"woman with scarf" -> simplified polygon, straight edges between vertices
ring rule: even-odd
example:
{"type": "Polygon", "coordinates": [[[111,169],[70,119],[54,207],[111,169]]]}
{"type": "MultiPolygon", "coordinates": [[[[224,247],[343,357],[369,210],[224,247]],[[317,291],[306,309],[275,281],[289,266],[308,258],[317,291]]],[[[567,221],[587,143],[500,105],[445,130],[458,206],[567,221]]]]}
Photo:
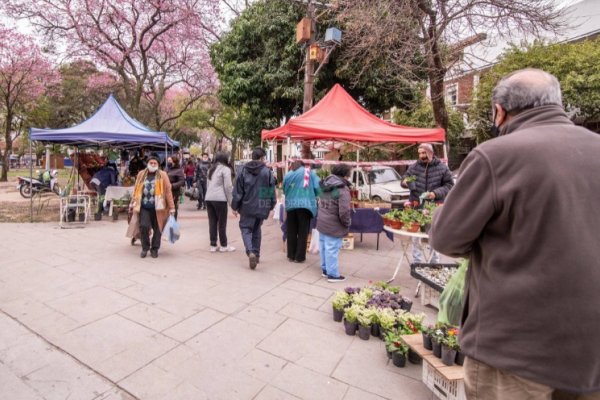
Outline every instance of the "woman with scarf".
{"type": "Polygon", "coordinates": [[[291,170],[284,178],[283,183],[283,187],[285,198],[285,207],[287,214],[286,224],[287,228],[287,257],[290,262],[303,263],[306,258],[307,239],[310,231],[311,219],[317,217],[317,197],[319,194],[319,185],[320,181],[315,172],[311,170],[309,166],[305,166],[302,161],[297,160],[292,163],[291,170]]]}
{"type": "Polygon", "coordinates": [[[133,198],[130,207],[133,207],[133,216],[130,222],[127,233],[127,237],[134,237],[139,232],[141,237],[142,247],[141,258],[145,258],[149,250],[152,257],[157,259],[161,241],[161,233],[168,219],[169,214],[174,215],[175,209],[171,186],[167,173],[159,169],[159,159],[152,155],[148,160],[146,168],[138,173],[135,184],[133,198]],[[154,232],[150,241],[150,228],[154,232]]]}

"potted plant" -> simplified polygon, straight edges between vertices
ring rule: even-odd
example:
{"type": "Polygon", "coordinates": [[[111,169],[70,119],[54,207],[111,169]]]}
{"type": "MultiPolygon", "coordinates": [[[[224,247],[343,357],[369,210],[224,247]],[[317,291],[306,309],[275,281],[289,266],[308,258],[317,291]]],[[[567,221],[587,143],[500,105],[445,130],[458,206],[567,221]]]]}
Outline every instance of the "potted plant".
{"type": "Polygon", "coordinates": [[[415,232],[419,231],[421,222],[420,223],[422,214],[418,210],[411,208],[407,207],[402,210],[400,219],[403,224],[403,229],[409,232],[415,232]]]}
{"type": "Polygon", "coordinates": [[[360,312],[361,308],[360,306],[353,304],[345,309],[344,314],[344,323],[345,331],[347,335],[354,336],[358,326],[358,316],[360,312]]]}
{"type": "Polygon", "coordinates": [[[433,202],[426,202],[421,211],[421,215],[422,213],[420,224],[421,224],[420,229],[422,232],[426,233],[430,230],[432,221],[433,214],[436,208],[437,208],[437,204],[433,202]]]}
{"type": "Polygon", "coordinates": [[[373,295],[373,291],[371,288],[365,287],[366,288],[362,288],[359,292],[353,294],[352,297],[352,303],[354,306],[354,304],[365,307],[373,295]]]}
{"type": "Polygon", "coordinates": [[[400,306],[401,309],[406,311],[409,312],[411,310],[413,303],[408,297],[402,296],[400,306]]]}
{"type": "Polygon", "coordinates": [[[390,309],[386,308],[381,310],[378,316],[380,327],[380,338],[384,338],[386,333],[393,330],[395,326],[396,322],[396,315],[394,311],[390,309]]]}
{"type": "Polygon", "coordinates": [[[379,337],[380,335],[380,329],[379,318],[381,311],[381,309],[377,307],[373,308],[371,308],[372,312],[371,336],[375,337],[379,337]]]}
{"type": "Polygon", "coordinates": [[[351,304],[351,296],[344,291],[340,290],[336,291],[332,300],[333,316],[333,320],[337,322],[341,322],[344,315],[344,309],[351,304]]]}
{"type": "Polygon", "coordinates": [[[457,330],[453,328],[447,330],[447,336],[442,340],[441,357],[442,361],[445,365],[452,366],[454,363],[456,357],[457,351],[459,347],[457,337],[457,330]]]}
{"type": "Polygon", "coordinates": [[[423,347],[428,350],[432,350],[432,335],[431,337],[434,328],[431,326],[422,329],[423,345],[423,347]]]}
{"type": "Polygon", "coordinates": [[[445,337],[445,329],[442,327],[436,327],[433,331],[431,335],[432,343],[432,348],[434,356],[441,358],[441,351],[442,343],[445,337]]]}
{"type": "Polygon", "coordinates": [[[408,350],[408,346],[402,342],[401,337],[395,332],[391,331],[386,334],[386,349],[391,355],[392,361],[395,366],[399,367],[403,367],[406,365],[406,361],[408,350]]]}
{"type": "Polygon", "coordinates": [[[97,196],[97,204],[96,211],[94,215],[94,220],[96,221],[100,221],[102,218],[102,212],[101,210],[102,204],[104,201],[104,195],[99,195],[101,196],[97,196]]]}
{"type": "Polygon", "coordinates": [[[369,340],[371,329],[371,325],[375,314],[373,309],[363,307],[358,315],[358,336],[363,340],[369,340]]]}

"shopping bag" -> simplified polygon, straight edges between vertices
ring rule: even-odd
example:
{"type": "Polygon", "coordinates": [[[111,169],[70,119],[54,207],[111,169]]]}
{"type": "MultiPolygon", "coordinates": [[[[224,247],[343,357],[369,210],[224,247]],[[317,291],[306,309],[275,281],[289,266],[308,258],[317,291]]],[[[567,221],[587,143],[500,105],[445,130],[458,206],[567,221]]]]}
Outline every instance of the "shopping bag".
{"type": "Polygon", "coordinates": [[[468,260],[464,259],[459,262],[459,266],[448,282],[440,296],[439,302],[438,323],[448,324],[454,326],[460,326],[461,319],[463,308],[464,294],[465,280],[469,262],[468,260]]]}
{"type": "Polygon", "coordinates": [[[172,244],[176,242],[180,237],[180,229],[178,224],[174,217],[175,216],[170,215],[168,220],[165,226],[164,231],[166,231],[167,239],[172,244]]]}
{"type": "Polygon", "coordinates": [[[311,236],[311,240],[310,242],[308,251],[312,254],[318,254],[319,252],[319,233],[317,229],[312,229],[311,236]]]}

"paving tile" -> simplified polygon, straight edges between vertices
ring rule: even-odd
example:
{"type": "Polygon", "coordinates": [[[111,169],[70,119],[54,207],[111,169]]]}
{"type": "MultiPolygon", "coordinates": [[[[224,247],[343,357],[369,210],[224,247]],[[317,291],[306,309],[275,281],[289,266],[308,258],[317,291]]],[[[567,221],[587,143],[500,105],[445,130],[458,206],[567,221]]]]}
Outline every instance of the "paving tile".
{"type": "Polygon", "coordinates": [[[299,400],[300,398],[269,385],[266,385],[263,389],[257,396],[254,400],[299,400]]]}
{"type": "Polygon", "coordinates": [[[171,399],[170,394],[174,389],[184,382],[184,378],[175,373],[166,372],[151,364],[149,364],[118,383],[123,387],[139,399],[171,399]]]}
{"type": "Polygon", "coordinates": [[[325,299],[329,298],[331,295],[337,288],[331,285],[331,289],[325,288],[320,287],[303,282],[298,281],[291,279],[283,283],[281,287],[307,294],[325,299]]]}
{"type": "Polygon", "coordinates": [[[302,399],[326,399],[330,400],[343,399],[348,387],[345,383],[340,382],[333,378],[290,363],[285,366],[281,374],[271,382],[271,385],[294,395],[302,399]]]}
{"type": "Polygon", "coordinates": [[[334,322],[332,318],[332,312],[322,312],[293,303],[291,303],[284,307],[279,313],[288,317],[332,331],[339,331],[339,323],[334,322]]]}
{"type": "Polygon", "coordinates": [[[264,382],[270,382],[279,374],[287,363],[287,361],[282,358],[272,355],[258,349],[254,349],[243,358],[240,362],[234,365],[240,369],[248,375],[254,378],[260,379],[264,382]]]}
{"type": "Polygon", "coordinates": [[[136,304],[136,301],[111,290],[101,287],[95,287],[85,291],[61,298],[60,299],[48,302],[48,306],[67,315],[73,319],[83,324],[91,322],[113,314],[136,304]]]}
{"type": "Polygon", "coordinates": [[[99,371],[114,381],[118,381],[152,361],[176,346],[177,342],[140,325],[117,315],[113,315],[76,329],[64,335],[59,341],[59,346],[94,369],[99,371]]]}
{"type": "Polygon", "coordinates": [[[14,375],[14,373],[7,367],[0,362],[0,400],[14,400],[18,399],[37,400],[44,400],[34,389],[29,386],[21,379],[14,375]]]}
{"type": "Polygon", "coordinates": [[[139,400],[134,397],[128,394],[124,391],[118,388],[113,388],[99,395],[98,397],[94,398],[94,400],[139,400]]]}
{"type": "Polygon", "coordinates": [[[163,334],[181,342],[184,342],[188,340],[226,317],[226,314],[207,308],[173,326],[163,332],[163,334]]]}
{"type": "Polygon", "coordinates": [[[276,287],[253,301],[252,305],[271,311],[275,312],[280,310],[284,307],[289,303],[299,298],[303,294],[296,291],[280,287],[276,287]]]}
{"type": "Polygon", "coordinates": [[[334,332],[291,319],[285,322],[267,338],[259,344],[258,348],[267,352],[285,359],[294,363],[325,375],[330,375],[343,357],[353,338],[346,335],[342,331],[334,332]]]}
{"type": "Polygon", "coordinates": [[[152,306],[140,303],[119,312],[120,315],[128,319],[136,322],[149,328],[159,332],[176,324],[182,320],[181,316],[174,315],[157,307],[152,306]]]}
{"type": "Polygon", "coordinates": [[[343,399],[346,400],[386,400],[386,398],[376,395],[354,387],[350,387],[348,391],[343,399]]]}
{"type": "Polygon", "coordinates": [[[235,314],[235,318],[243,320],[271,330],[276,329],[282,322],[286,320],[286,317],[276,313],[268,311],[262,308],[254,306],[249,306],[235,314]]]}
{"type": "Polygon", "coordinates": [[[56,361],[57,357],[60,353],[50,345],[35,335],[28,335],[10,346],[0,350],[0,362],[5,365],[18,377],[23,377],[34,371],[50,364],[56,361]]]}

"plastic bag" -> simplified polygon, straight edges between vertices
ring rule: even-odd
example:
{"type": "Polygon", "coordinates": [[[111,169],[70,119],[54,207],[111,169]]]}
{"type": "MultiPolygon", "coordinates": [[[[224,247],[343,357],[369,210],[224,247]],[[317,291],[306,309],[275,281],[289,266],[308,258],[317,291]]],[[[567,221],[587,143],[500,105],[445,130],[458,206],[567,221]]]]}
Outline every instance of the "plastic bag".
{"type": "Polygon", "coordinates": [[[173,215],[169,216],[169,217],[164,229],[165,232],[166,230],[166,236],[168,241],[173,244],[174,243],[180,238],[180,229],[178,224],[173,215]]]}
{"type": "Polygon", "coordinates": [[[469,262],[468,260],[461,260],[458,268],[448,282],[440,296],[439,303],[438,322],[455,326],[460,326],[463,308],[464,296],[465,279],[468,268],[469,262]]]}
{"type": "Polygon", "coordinates": [[[318,254],[319,252],[319,243],[320,239],[319,237],[319,233],[317,229],[312,229],[311,236],[311,240],[309,246],[308,252],[312,254],[318,254]]]}

